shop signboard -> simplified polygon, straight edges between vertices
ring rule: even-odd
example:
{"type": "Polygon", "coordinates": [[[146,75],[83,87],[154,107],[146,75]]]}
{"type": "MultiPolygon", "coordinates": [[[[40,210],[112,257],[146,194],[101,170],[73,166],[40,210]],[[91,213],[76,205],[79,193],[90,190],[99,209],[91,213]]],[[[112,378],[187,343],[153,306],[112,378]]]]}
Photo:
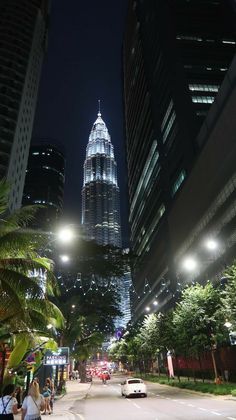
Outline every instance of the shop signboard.
{"type": "Polygon", "coordinates": [[[58,366],[62,365],[66,365],[69,364],[69,348],[67,347],[60,347],[54,352],[48,351],[45,356],[44,359],[44,365],[49,365],[54,366],[58,365],[58,366]]]}

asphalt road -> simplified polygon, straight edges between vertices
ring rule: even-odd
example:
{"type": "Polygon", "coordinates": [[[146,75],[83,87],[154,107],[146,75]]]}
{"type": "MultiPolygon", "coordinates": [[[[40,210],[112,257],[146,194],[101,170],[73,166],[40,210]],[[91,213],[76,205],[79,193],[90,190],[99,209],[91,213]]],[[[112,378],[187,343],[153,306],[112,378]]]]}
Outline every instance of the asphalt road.
{"type": "Polygon", "coordinates": [[[95,379],[87,391],[86,398],[77,397],[78,395],[79,384],[74,384],[72,392],[71,391],[67,394],[66,398],[56,403],[58,412],[51,416],[50,420],[55,416],[55,418],[60,411],[61,417],[77,420],[163,420],[170,419],[189,420],[221,419],[236,420],[236,400],[233,400],[230,396],[216,397],[196,393],[156,384],[147,383],[148,393],[148,398],[126,398],[121,396],[120,387],[120,383],[124,378],[114,377],[104,386],[99,379],[95,379]]]}

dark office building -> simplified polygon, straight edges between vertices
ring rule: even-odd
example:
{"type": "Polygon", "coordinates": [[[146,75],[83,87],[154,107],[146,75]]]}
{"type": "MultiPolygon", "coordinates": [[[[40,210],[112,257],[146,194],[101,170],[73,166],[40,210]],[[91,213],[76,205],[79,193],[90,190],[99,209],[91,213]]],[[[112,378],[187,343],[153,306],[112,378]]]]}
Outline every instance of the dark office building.
{"type": "Polygon", "coordinates": [[[26,174],[23,198],[23,205],[39,204],[45,206],[45,208],[39,210],[36,220],[33,222],[34,227],[43,229],[47,231],[52,231],[54,226],[58,221],[62,213],[64,192],[65,170],[65,159],[63,155],[56,146],[49,144],[40,144],[31,146],[29,156],[26,174]]]}
{"type": "Polygon", "coordinates": [[[124,92],[127,150],[128,178],[130,205],[131,240],[133,249],[139,258],[135,276],[135,281],[140,300],[137,308],[141,307],[147,296],[144,289],[145,284],[150,285],[154,299],[157,295],[164,306],[171,301],[170,297],[162,296],[162,285],[170,285],[164,289],[175,291],[177,282],[168,218],[170,212],[207,140],[204,136],[197,140],[197,136],[212,104],[217,101],[218,93],[235,53],[236,35],[235,16],[231,1],[186,0],[130,0],[129,5],[124,43],[124,92]]]}
{"type": "Polygon", "coordinates": [[[9,204],[10,212],[21,206],[27,162],[32,132],[39,83],[47,36],[48,6],[48,0],[0,0],[0,178],[6,178],[10,185],[9,204]]]}

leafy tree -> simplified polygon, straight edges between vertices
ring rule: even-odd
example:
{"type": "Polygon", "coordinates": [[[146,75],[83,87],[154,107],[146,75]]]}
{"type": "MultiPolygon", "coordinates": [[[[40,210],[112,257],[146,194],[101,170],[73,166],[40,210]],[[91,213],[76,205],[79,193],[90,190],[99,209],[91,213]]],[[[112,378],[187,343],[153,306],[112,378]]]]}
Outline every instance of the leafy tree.
{"type": "Polygon", "coordinates": [[[219,290],[215,289],[212,284],[208,282],[205,286],[198,284],[188,287],[183,291],[181,300],[174,311],[173,316],[173,322],[175,329],[176,336],[178,337],[177,347],[180,349],[186,354],[198,356],[206,349],[211,349],[213,363],[215,376],[217,377],[217,372],[214,354],[214,350],[217,344],[220,344],[225,341],[226,337],[224,325],[224,319],[219,290]]]}
{"type": "Polygon", "coordinates": [[[222,304],[225,315],[225,321],[230,321],[231,324],[232,322],[232,327],[235,331],[236,325],[236,263],[234,263],[226,270],[224,274],[227,279],[227,283],[226,283],[224,291],[222,293],[222,304]]]}
{"type": "MultiPolygon", "coordinates": [[[[84,240],[80,235],[71,242],[68,246],[70,257],[70,275],[75,277],[78,272],[81,273],[82,278],[89,281],[94,276],[101,279],[110,279],[114,277],[122,277],[130,268],[135,258],[131,252],[125,253],[122,249],[109,245],[100,245],[93,241],[84,240]]],[[[59,263],[58,254],[57,250],[54,250],[52,254],[55,261],[59,263]]],[[[62,268],[62,272],[67,273],[69,269],[65,268],[62,268]]],[[[61,244],[56,244],[59,249],[61,244]]]]}
{"type": "Polygon", "coordinates": [[[57,297],[55,301],[57,305],[61,310],[64,316],[65,322],[63,328],[58,329],[59,346],[69,346],[72,354],[77,361],[77,366],[80,373],[81,382],[85,381],[85,368],[87,359],[98,349],[105,340],[106,336],[114,332],[114,318],[121,315],[118,304],[119,303],[115,289],[108,291],[101,287],[96,290],[91,290],[85,296],[80,289],[72,289],[68,292],[62,291],[61,295],[57,297]]]}
{"type": "MultiPolygon", "coordinates": [[[[50,301],[48,297],[58,290],[56,280],[52,272],[52,262],[45,258],[38,257],[38,250],[46,239],[32,231],[26,229],[26,225],[33,218],[37,208],[32,206],[28,206],[16,211],[12,214],[8,214],[7,207],[8,187],[5,182],[0,181],[0,212],[1,216],[0,221],[0,330],[10,333],[13,338],[9,341],[5,338],[0,339],[0,343],[4,354],[6,347],[9,343],[13,345],[12,349],[13,351],[10,363],[11,366],[16,365],[20,362],[20,358],[24,355],[27,345],[31,340],[32,336],[36,336],[38,330],[45,331],[49,320],[56,325],[61,325],[63,320],[60,310],[50,301]],[[14,351],[14,346],[18,348],[18,351],[14,351]],[[42,278],[41,273],[47,274],[42,278]]],[[[2,382],[4,369],[2,369],[1,382],[2,382]]],[[[3,357],[3,365],[5,364],[3,357]]]]}

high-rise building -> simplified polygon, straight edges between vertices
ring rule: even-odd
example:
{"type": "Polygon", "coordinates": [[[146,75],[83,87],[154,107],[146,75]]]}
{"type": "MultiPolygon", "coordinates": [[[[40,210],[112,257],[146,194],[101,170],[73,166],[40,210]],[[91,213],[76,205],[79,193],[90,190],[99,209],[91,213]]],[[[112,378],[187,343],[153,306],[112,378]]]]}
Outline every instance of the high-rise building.
{"type": "Polygon", "coordinates": [[[21,206],[25,175],[34,119],[39,82],[47,35],[48,7],[48,0],[0,0],[0,178],[6,178],[11,188],[9,198],[9,210],[12,211],[21,206]]]}
{"type": "MultiPolygon", "coordinates": [[[[89,240],[94,240],[101,245],[112,245],[116,247],[121,247],[120,205],[119,194],[119,189],[117,179],[117,167],[114,154],[114,150],[108,130],[105,123],[101,117],[100,110],[92,127],[86,151],[86,158],[84,164],[84,178],[82,192],[82,226],[85,237],[89,240]]],[[[125,327],[131,317],[130,310],[130,296],[129,292],[131,281],[130,271],[121,278],[114,279],[118,293],[120,297],[120,309],[123,315],[115,320],[115,327],[125,327]]]]}
{"type": "MultiPolygon", "coordinates": [[[[197,159],[207,140],[206,136],[197,136],[210,108],[214,102],[235,53],[236,39],[235,17],[233,13],[232,2],[223,0],[130,0],[124,42],[124,94],[127,149],[128,179],[130,206],[131,243],[134,252],[140,258],[134,280],[140,299],[137,308],[141,306],[145,282],[151,286],[154,293],[153,300],[159,294],[163,284],[169,284],[169,289],[175,290],[177,282],[168,221],[168,215],[181,191],[197,159]]],[[[164,306],[172,299],[160,298],[164,306]]]]}
{"type": "Polygon", "coordinates": [[[28,163],[26,174],[22,205],[26,205],[39,204],[44,206],[44,208],[40,209],[33,223],[35,227],[43,229],[50,232],[58,222],[62,214],[64,193],[65,171],[65,159],[61,151],[59,151],[58,147],[47,142],[33,145],[30,148],[28,163]]]}
{"type": "Polygon", "coordinates": [[[86,158],[84,164],[84,177],[82,193],[82,224],[84,231],[85,237],[91,240],[95,240],[99,244],[105,245],[108,244],[121,247],[120,207],[119,194],[119,189],[117,181],[117,166],[114,155],[114,148],[112,144],[108,130],[105,123],[101,117],[101,113],[99,112],[90,134],[86,152],[86,158]]]}

